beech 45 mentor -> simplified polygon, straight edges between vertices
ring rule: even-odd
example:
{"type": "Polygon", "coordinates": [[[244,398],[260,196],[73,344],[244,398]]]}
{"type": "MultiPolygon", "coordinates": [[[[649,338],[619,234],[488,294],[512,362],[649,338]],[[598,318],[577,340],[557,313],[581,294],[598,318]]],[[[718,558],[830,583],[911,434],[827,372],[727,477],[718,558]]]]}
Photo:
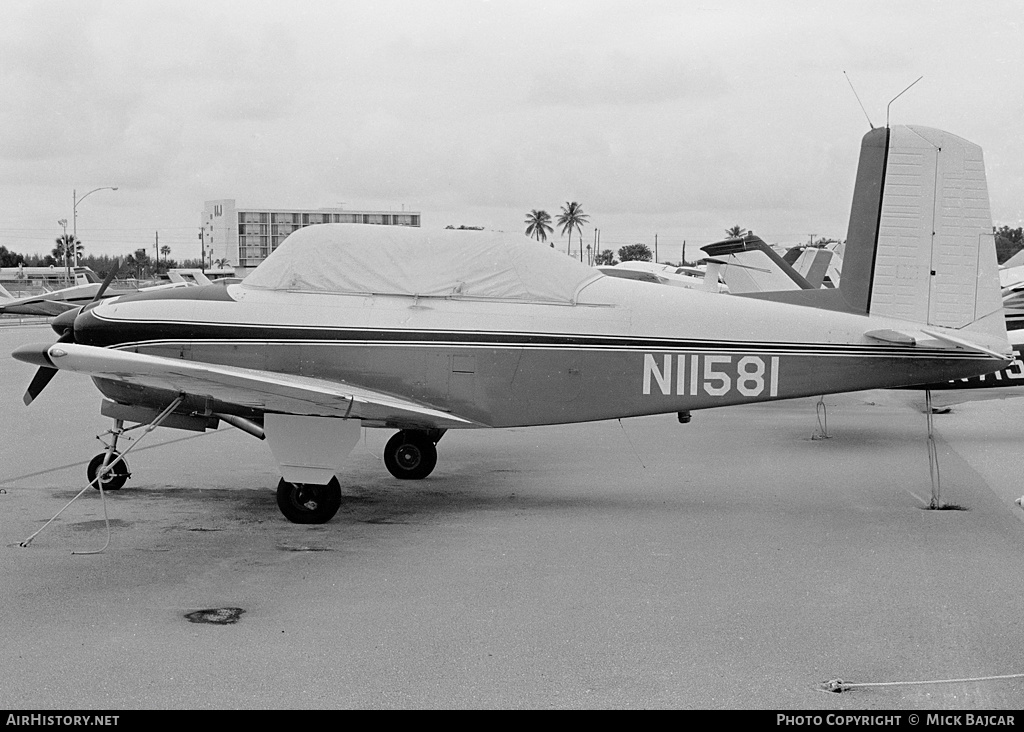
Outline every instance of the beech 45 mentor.
{"type": "Polygon", "coordinates": [[[109,489],[121,487],[129,473],[115,446],[125,422],[202,430],[225,422],[266,439],[283,475],[276,494],[285,517],[299,523],[325,523],[341,506],[339,475],[364,426],[398,430],[385,447],[384,463],[396,478],[424,478],[437,463],[436,443],[448,429],[560,424],[674,412],[873,388],[937,382],[992,372],[1010,363],[980,147],[928,127],[869,131],[862,146],[841,287],[788,293],[786,302],[752,300],[608,277],[524,236],[489,232],[323,224],[297,230],[241,283],[124,295],[66,312],[53,321],[57,344],[20,347],[13,356],[39,367],[24,400],[30,404],[58,369],[89,374],[104,397],[101,411],[115,420],[112,443],[90,463],[89,480],[109,489]]]}

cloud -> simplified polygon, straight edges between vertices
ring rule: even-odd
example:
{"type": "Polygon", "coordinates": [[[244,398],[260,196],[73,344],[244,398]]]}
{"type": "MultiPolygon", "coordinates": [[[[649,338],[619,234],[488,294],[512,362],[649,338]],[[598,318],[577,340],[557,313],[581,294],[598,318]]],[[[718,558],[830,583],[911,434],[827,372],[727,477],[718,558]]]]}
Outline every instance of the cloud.
{"type": "Polygon", "coordinates": [[[722,73],[704,62],[668,57],[652,50],[650,54],[615,52],[596,58],[579,54],[559,59],[554,63],[535,72],[527,100],[530,104],[575,107],[653,105],[668,105],[683,101],[706,104],[729,94],[731,83],[722,73]]]}

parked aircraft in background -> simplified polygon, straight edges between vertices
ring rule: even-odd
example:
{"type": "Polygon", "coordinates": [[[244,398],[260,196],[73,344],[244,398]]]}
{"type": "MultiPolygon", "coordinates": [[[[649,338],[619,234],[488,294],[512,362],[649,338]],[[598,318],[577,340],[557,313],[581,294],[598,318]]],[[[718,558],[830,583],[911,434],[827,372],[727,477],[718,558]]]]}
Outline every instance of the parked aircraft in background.
{"type": "MultiPolygon", "coordinates": [[[[47,291],[37,295],[16,298],[0,285],[0,315],[5,314],[32,315],[50,317],[58,315],[69,310],[75,310],[98,299],[97,294],[102,299],[114,298],[128,293],[147,292],[199,285],[208,285],[214,283],[199,269],[173,269],[168,272],[169,282],[124,290],[101,287],[102,283],[92,270],[76,273],[76,285],[70,287],[52,291],[47,291]]],[[[217,283],[239,282],[240,279],[216,279],[217,283]]]]}
{"type": "Polygon", "coordinates": [[[714,292],[728,292],[728,288],[714,275],[707,277],[706,270],[689,266],[680,266],[641,261],[627,261],[612,265],[604,265],[596,267],[600,272],[608,276],[714,292]]]}
{"type": "Polygon", "coordinates": [[[0,285],[0,314],[11,314],[45,316],[53,316],[69,310],[78,308],[92,301],[101,287],[101,281],[91,269],[78,270],[75,274],[75,285],[30,296],[16,297],[0,285]]]}
{"type": "Polygon", "coordinates": [[[1015,266],[1007,268],[1000,269],[1001,290],[1007,321],[1007,329],[1017,329],[1024,328],[1024,266],[1015,266]]]}
{"type": "Polygon", "coordinates": [[[837,287],[839,282],[841,271],[841,256],[835,248],[811,246],[797,246],[789,249],[782,259],[789,264],[814,287],[837,287]]]}
{"type": "Polygon", "coordinates": [[[305,524],[328,521],[341,505],[338,477],[364,426],[397,430],[383,452],[385,465],[396,478],[423,479],[436,466],[436,443],[448,429],[561,424],[690,410],[969,377],[1005,367],[1012,358],[1005,330],[980,148],[952,135],[927,128],[873,129],[863,141],[840,288],[775,293],[773,298],[719,297],[680,287],[658,287],[604,275],[520,235],[335,224],[305,227],[294,233],[240,284],[206,286],[128,295],[64,313],[53,321],[58,343],[20,347],[12,355],[38,367],[24,399],[30,404],[59,369],[88,374],[105,398],[100,411],[114,419],[111,445],[90,464],[89,480],[115,489],[129,476],[115,449],[125,422],[204,430],[225,422],[266,440],[281,470],[277,501],[287,519],[305,524]],[[889,205],[912,188],[920,205],[902,208],[897,223],[889,205]],[[949,206],[948,215],[932,222],[934,202],[949,206]]]}
{"type": "Polygon", "coordinates": [[[206,271],[196,268],[178,268],[168,270],[168,277],[173,284],[206,285],[214,283],[225,284],[238,284],[242,278],[234,277],[233,270],[214,270],[206,271]]]}
{"type": "Polygon", "coordinates": [[[707,265],[708,271],[716,275],[724,282],[729,293],[735,294],[835,287],[839,282],[842,260],[835,249],[802,246],[790,248],[783,256],[751,232],[746,235],[717,242],[701,247],[708,256],[704,261],[707,265]]]}
{"type": "Polygon", "coordinates": [[[779,254],[754,233],[750,232],[743,236],[724,240],[701,247],[708,257],[705,261],[710,276],[719,278],[724,281],[730,294],[741,294],[787,290],[811,289],[819,285],[814,285],[779,254]]]}

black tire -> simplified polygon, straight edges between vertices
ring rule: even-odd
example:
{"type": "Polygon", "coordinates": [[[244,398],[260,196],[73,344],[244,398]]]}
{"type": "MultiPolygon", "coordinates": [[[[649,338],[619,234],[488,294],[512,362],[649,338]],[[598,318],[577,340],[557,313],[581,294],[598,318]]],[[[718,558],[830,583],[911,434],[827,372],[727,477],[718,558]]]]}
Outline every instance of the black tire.
{"type": "Polygon", "coordinates": [[[427,477],[433,470],[437,462],[437,452],[435,443],[430,437],[423,433],[414,431],[400,431],[389,440],[384,450],[384,461],[387,468],[394,477],[401,479],[421,479],[427,477]]]}
{"type": "Polygon", "coordinates": [[[337,512],[341,505],[341,490],[336,476],[326,485],[289,482],[281,478],[277,490],[277,502],[280,510],[289,521],[300,524],[320,524],[328,522],[337,512]]]}
{"type": "MultiPolygon", "coordinates": [[[[130,476],[128,466],[123,460],[113,463],[120,455],[115,450],[111,455],[112,466],[102,481],[102,487],[104,491],[112,491],[121,489],[130,476]]],[[[97,455],[91,460],[87,468],[88,482],[97,490],[101,489],[99,483],[96,479],[106,456],[105,452],[97,455]]]]}

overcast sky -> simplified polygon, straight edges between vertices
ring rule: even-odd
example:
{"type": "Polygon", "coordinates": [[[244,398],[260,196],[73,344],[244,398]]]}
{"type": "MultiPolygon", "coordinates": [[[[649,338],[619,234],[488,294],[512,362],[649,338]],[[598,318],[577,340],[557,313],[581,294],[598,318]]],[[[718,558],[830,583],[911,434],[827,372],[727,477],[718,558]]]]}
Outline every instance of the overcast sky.
{"type": "Polygon", "coordinates": [[[72,197],[106,185],[78,206],[78,234],[91,254],[122,254],[153,243],[156,231],[177,258],[196,257],[203,201],[234,197],[240,206],[420,210],[424,227],[464,224],[519,232],[530,209],[545,209],[554,217],[567,201],[579,201],[590,218],[584,241],[600,227],[602,249],[659,238],[660,259],[677,259],[684,239],[690,255],[735,224],[752,229],[771,243],[796,244],[815,236],[845,237],[860,139],[869,125],[844,75],[851,79],[874,126],[885,125],[888,101],[920,76],[925,77],[891,106],[891,123],[943,127],[984,147],[994,223],[1020,226],[1024,217],[1024,4],[1020,0],[816,1],[462,0],[344,2],[337,0],[64,1],[4,2],[0,42],[0,244],[24,253],[47,252],[72,216],[72,197]]]}

